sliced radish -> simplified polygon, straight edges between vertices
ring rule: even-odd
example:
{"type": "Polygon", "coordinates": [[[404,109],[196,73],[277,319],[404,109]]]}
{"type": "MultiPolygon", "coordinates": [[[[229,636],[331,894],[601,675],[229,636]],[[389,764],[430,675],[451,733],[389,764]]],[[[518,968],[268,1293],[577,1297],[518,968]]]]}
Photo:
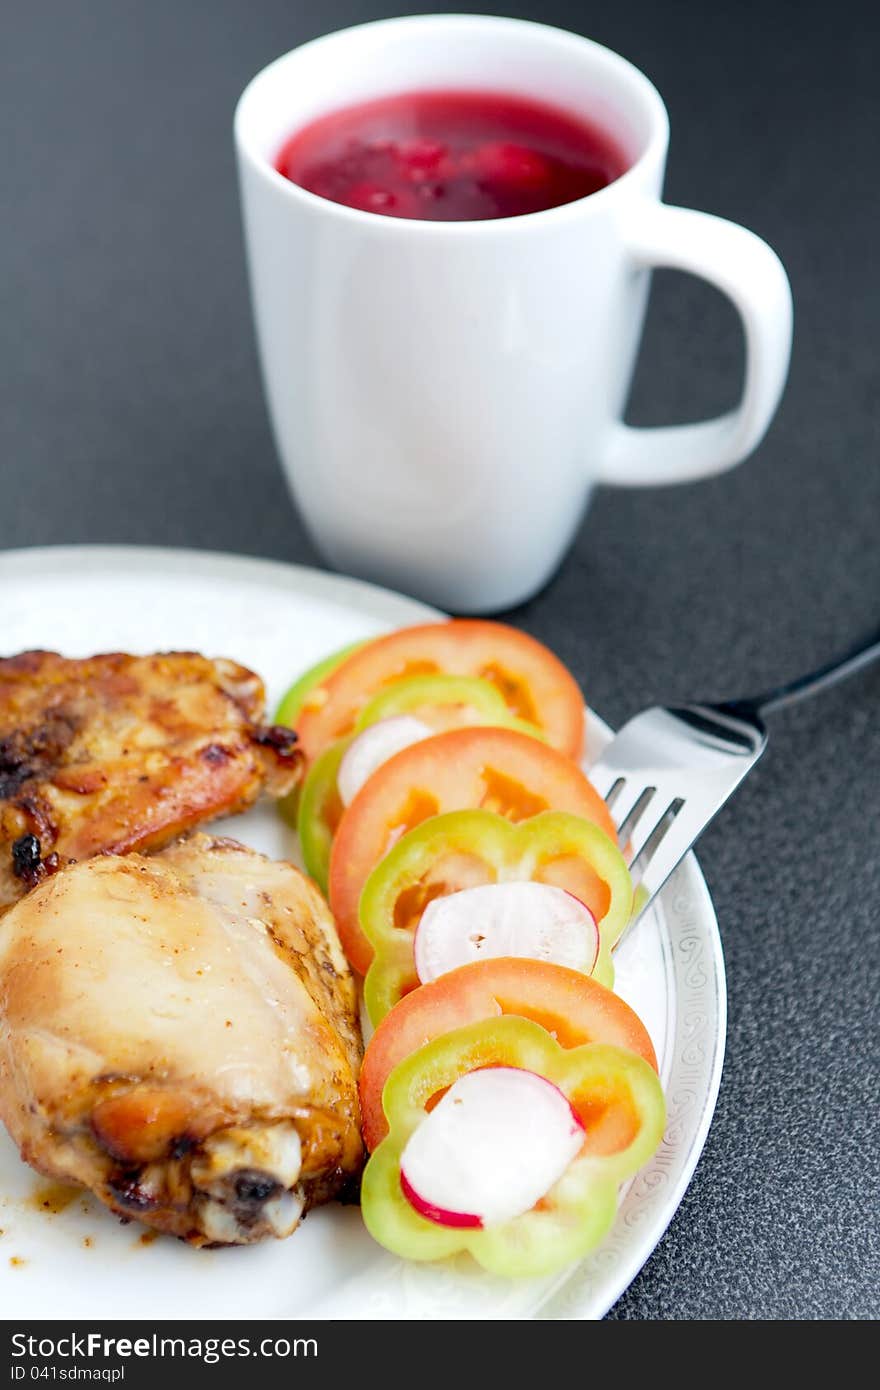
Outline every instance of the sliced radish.
{"type": "Polygon", "coordinates": [[[590,973],[598,956],[600,943],[597,922],[586,905],[562,888],[535,882],[509,882],[468,888],[433,900],[421,915],[414,939],[414,959],[419,980],[424,984],[468,962],[489,957],[522,957],[546,961],[590,973]]]}
{"type": "Polygon", "coordinates": [[[540,1075],[526,1070],[503,1066],[478,1069],[457,1079],[411,1136],[401,1155],[401,1187],[408,1201],[422,1215],[441,1225],[482,1227],[507,1221],[532,1209],[564,1173],[583,1145],[584,1125],[560,1089],[540,1075]]]}
{"type": "Polygon", "coordinates": [[[337,776],[337,786],[342,803],[347,807],[374,771],[397,752],[432,735],[435,731],[421,720],[406,714],[380,720],[366,728],[352,741],[341,760],[337,776]]]}
{"type": "Polygon", "coordinates": [[[439,1224],[459,1228],[481,1228],[484,1224],[483,1218],[475,1214],[449,1210],[424,1199],[411,1185],[403,1169],[401,1169],[400,1178],[401,1188],[405,1197],[418,1213],[439,1224]]]}

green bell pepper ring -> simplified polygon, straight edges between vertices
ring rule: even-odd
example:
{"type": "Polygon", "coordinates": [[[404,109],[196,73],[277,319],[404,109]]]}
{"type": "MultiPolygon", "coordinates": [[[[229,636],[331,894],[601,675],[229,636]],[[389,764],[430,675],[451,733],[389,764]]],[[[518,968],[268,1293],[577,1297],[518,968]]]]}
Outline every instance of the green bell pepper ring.
{"type": "Polygon", "coordinates": [[[419,984],[413,957],[413,939],[418,920],[431,898],[480,882],[545,881],[577,894],[576,875],[584,872],[605,886],[609,905],[598,921],[600,948],[591,976],[610,988],[614,978],[611,950],[630,919],[633,899],[632,880],[620,851],[597,825],[567,813],[547,811],[515,825],[492,812],[476,809],[448,813],[430,818],[403,836],[371,873],[360,898],[359,923],[376,952],[365,979],[365,1003],[374,1027],[403,996],[419,984]]]}
{"type": "Polygon", "coordinates": [[[346,751],[355,736],[351,735],[328,746],[312,763],[300,790],[296,824],[305,868],[326,896],[328,892],[328,878],[331,849],[336,829],[345,809],[339,795],[337,783],[339,767],[346,751]]]}
{"type": "Polygon", "coordinates": [[[363,1174],[361,1196],[363,1218],[369,1232],[385,1249],[410,1260],[438,1260],[466,1250],[489,1273],[512,1278],[546,1276],[583,1257],[603,1239],[615,1219],[619,1186],[638,1171],[656,1150],[665,1129],[665,1102],[659,1079],[648,1063],[634,1053],[607,1044],[588,1044],[565,1051],[541,1025],[511,1015],[472,1024],[433,1040],[400,1063],[390,1075],[383,1091],[383,1106],[391,1129],[372,1155],[363,1174]],[[495,1065],[521,1067],[548,1079],[564,1093],[585,1124],[585,1144],[558,1181],[532,1210],[505,1222],[480,1228],[444,1226],[420,1214],[407,1199],[401,1186],[401,1159],[409,1138],[425,1117],[428,1101],[469,1071],[495,1065]]]}
{"type": "Polygon", "coordinates": [[[456,712],[456,717],[447,718],[438,723],[436,733],[457,726],[494,726],[514,729],[545,742],[547,737],[538,726],[513,714],[496,685],[482,678],[437,674],[410,677],[395,681],[368,701],[360,713],[356,726],[359,731],[381,719],[405,714],[418,715],[422,709],[448,709],[456,712]]]}

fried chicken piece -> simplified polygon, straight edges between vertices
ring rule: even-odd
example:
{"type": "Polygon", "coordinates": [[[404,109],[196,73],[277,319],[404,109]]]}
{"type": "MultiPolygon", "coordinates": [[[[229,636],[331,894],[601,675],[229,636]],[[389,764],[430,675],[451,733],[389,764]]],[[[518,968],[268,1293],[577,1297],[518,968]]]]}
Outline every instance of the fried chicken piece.
{"type": "Polygon", "coordinates": [[[263,724],[264,690],[258,675],[235,663],[182,652],[139,657],[113,653],[75,661],[51,652],[33,651],[0,660],[0,912],[59,867],[104,852],[119,853],[157,848],[203,821],[243,810],[265,789],[270,795],[283,796],[300,780],[302,761],[292,730],[263,724]]]}
{"type": "Polygon", "coordinates": [[[0,919],[0,1116],[27,1162],[51,1178],[90,1188],[113,1211],[197,1244],[242,1244],[292,1233],[303,1211],[352,1187],[363,1161],[356,1079],[362,1053],[355,990],[329,910],[317,889],[295,867],[266,858],[234,841],[197,834],[153,856],[100,857],[63,869],[29,893],[0,919]]]}

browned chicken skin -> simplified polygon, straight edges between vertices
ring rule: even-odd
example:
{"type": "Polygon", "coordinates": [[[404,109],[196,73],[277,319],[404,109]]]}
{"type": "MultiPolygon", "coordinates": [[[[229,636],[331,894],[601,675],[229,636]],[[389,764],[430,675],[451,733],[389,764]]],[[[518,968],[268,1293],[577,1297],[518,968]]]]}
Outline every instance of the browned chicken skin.
{"type": "Polygon", "coordinates": [[[361,1054],[355,990],[328,908],[316,888],[291,865],[272,861],[233,841],[197,834],[152,856],[99,857],[61,870],[30,892],[0,919],[0,1116],[28,1162],[51,1178],[83,1184],[114,1210],[197,1244],[245,1243],[292,1232],[303,1210],[344,1191],[358,1177],[363,1159],[356,1080],[361,1054]]]}
{"type": "Polygon", "coordinates": [[[0,660],[0,912],[61,866],[99,854],[155,849],[203,821],[246,809],[264,789],[276,797],[286,794],[299,780],[302,762],[292,730],[263,724],[264,692],[260,678],[243,666],[190,653],[169,653],[139,657],[115,653],[78,660],[35,650],[0,660]]]}

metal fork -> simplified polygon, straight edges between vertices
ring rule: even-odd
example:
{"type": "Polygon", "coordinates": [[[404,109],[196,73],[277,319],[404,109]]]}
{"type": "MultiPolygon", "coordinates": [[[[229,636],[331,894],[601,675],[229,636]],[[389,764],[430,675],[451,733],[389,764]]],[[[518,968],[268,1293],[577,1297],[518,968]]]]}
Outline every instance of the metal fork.
{"type": "Polygon", "coordinates": [[[880,628],[843,655],[815,671],[762,694],[715,704],[703,703],[645,709],[625,724],[588,773],[591,781],[608,802],[618,831],[618,841],[633,875],[635,898],[628,932],[653,901],[663,884],[764,752],[768,738],[764,717],[828,688],[880,658],[880,628]]]}

